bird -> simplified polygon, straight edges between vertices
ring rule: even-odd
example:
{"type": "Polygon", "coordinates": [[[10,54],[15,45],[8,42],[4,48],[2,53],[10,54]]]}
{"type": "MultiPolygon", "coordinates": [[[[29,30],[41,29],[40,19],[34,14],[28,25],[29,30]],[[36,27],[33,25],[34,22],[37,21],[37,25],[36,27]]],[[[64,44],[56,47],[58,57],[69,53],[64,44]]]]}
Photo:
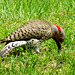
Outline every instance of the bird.
{"type": "Polygon", "coordinates": [[[61,50],[61,45],[65,38],[65,32],[63,28],[55,24],[50,23],[46,21],[40,20],[34,20],[27,22],[20,27],[18,28],[7,36],[5,39],[1,40],[0,39],[0,44],[2,44],[6,42],[6,43],[4,47],[0,52],[0,57],[2,58],[8,54],[12,49],[20,46],[24,46],[27,47],[25,46],[32,48],[36,49],[35,50],[35,52],[39,53],[39,48],[41,43],[47,40],[52,38],[56,43],[58,48],[58,52],[62,51],[61,50]]]}

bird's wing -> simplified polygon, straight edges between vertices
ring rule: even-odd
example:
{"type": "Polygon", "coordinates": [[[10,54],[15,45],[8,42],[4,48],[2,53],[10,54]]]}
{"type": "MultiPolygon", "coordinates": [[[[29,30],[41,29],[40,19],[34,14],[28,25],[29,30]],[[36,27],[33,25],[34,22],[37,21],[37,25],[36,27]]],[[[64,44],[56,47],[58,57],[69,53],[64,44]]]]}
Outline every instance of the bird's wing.
{"type": "Polygon", "coordinates": [[[37,39],[41,39],[47,37],[49,37],[51,34],[51,24],[45,21],[37,20],[33,20],[35,21],[31,21],[26,23],[22,26],[19,28],[18,28],[8,36],[7,37],[6,39],[10,41],[15,41],[26,40],[30,40],[32,38],[37,39]]]}

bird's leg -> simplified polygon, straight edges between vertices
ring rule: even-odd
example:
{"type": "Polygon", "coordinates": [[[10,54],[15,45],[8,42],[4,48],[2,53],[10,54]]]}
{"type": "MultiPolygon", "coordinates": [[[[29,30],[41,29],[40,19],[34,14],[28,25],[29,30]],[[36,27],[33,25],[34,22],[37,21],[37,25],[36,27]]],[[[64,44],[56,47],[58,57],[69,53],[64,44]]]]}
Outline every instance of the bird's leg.
{"type": "Polygon", "coordinates": [[[6,45],[5,46],[0,52],[0,56],[1,58],[5,56],[14,48],[25,45],[27,42],[25,41],[14,41],[16,42],[11,42],[6,45]]]}
{"type": "Polygon", "coordinates": [[[39,51],[39,47],[35,47],[35,52],[37,53],[41,53],[39,51]]]}

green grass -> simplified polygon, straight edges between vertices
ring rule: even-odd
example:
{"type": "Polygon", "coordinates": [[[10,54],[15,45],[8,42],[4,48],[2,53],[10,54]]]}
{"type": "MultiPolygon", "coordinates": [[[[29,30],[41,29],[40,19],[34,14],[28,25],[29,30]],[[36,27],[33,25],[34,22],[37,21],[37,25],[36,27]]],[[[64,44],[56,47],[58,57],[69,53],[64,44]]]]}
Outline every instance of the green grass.
{"type": "MultiPolygon", "coordinates": [[[[60,53],[58,53],[58,50],[55,42],[51,39],[48,40],[42,43],[40,47],[40,54],[35,54],[33,49],[32,51],[27,50],[25,52],[21,52],[24,50],[22,48],[18,48],[15,50],[14,51],[19,51],[20,53],[18,56],[17,52],[16,53],[16,57],[12,52],[12,56],[10,56],[10,54],[6,57],[5,57],[3,62],[0,58],[0,75],[33,75],[75,75],[75,0],[0,0],[0,40],[3,39],[7,36],[13,31],[17,28],[24,24],[25,23],[31,20],[38,19],[47,21],[60,26],[65,30],[66,36],[64,41],[62,45],[62,49],[60,53]],[[32,55],[31,53],[32,52],[32,55]]],[[[0,51],[4,46],[4,44],[0,46],[0,51]]]]}

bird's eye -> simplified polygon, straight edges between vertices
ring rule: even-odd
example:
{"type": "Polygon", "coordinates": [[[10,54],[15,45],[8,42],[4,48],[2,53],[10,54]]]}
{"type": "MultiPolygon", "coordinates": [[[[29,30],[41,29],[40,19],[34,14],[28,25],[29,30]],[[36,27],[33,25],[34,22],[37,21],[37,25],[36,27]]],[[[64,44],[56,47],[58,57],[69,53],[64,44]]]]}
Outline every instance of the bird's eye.
{"type": "Polygon", "coordinates": [[[63,36],[62,32],[60,35],[61,36],[63,36]]]}

